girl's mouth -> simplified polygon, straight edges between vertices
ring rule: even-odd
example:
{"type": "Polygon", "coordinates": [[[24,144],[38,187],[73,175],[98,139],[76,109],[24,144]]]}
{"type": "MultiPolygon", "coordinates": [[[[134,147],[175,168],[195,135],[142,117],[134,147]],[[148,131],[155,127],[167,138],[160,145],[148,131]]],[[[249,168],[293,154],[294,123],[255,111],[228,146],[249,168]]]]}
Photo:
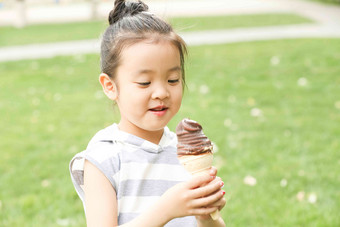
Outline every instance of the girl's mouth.
{"type": "Polygon", "coordinates": [[[148,110],[150,111],[154,114],[158,116],[162,116],[167,112],[168,108],[164,106],[160,106],[156,107],[148,110]]]}

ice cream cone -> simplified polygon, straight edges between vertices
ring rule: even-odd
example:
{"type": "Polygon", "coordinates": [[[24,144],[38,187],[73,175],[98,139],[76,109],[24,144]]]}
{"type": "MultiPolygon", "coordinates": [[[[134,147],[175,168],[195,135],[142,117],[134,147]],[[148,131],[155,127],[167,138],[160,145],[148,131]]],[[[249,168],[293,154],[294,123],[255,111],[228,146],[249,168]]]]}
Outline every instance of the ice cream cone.
{"type": "MultiPolygon", "coordinates": [[[[198,175],[203,173],[211,168],[213,161],[213,147],[211,142],[207,136],[203,133],[201,125],[195,121],[185,118],[177,125],[176,130],[176,134],[178,139],[177,150],[178,159],[187,171],[193,175],[198,175]]],[[[212,220],[216,220],[221,216],[218,210],[211,214],[212,220]]]]}

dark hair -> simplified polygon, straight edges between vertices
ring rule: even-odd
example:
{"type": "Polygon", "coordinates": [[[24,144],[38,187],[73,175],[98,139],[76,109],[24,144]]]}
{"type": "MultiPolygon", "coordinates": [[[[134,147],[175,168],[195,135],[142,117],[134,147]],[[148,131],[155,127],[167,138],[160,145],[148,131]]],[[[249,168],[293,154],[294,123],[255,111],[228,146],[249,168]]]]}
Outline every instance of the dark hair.
{"type": "Polygon", "coordinates": [[[173,31],[171,25],[158,17],[148,12],[148,6],[141,1],[136,2],[121,0],[115,0],[114,8],[110,13],[108,19],[110,25],[103,34],[101,46],[101,68],[102,72],[107,74],[110,78],[115,79],[115,72],[120,63],[120,54],[124,47],[141,41],[150,39],[156,42],[160,40],[164,40],[168,41],[178,48],[180,56],[180,61],[182,72],[183,84],[185,84],[184,69],[184,59],[187,53],[186,45],[183,39],[173,31]]]}

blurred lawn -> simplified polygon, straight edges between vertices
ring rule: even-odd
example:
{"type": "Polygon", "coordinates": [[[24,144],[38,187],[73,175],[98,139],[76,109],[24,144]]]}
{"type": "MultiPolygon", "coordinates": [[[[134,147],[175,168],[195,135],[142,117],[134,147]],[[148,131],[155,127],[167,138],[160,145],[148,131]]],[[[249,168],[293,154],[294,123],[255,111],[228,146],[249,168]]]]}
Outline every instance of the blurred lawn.
{"type": "MultiPolygon", "coordinates": [[[[226,183],[225,189],[228,202],[222,213],[228,226],[340,226],[340,152],[340,99],[339,95],[340,81],[340,39],[302,39],[191,47],[187,67],[187,80],[188,86],[180,113],[168,125],[173,131],[178,121],[184,117],[189,117],[202,123],[206,133],[217,145],[219,150],[215,157],[215,164],[219,169],[219,174],[226,183]],[[258,180],[255,186],[246,185],[243,181],[248,174],[258,180]]],[[[72,185],[68,170],[68,163],[74,154],[84,149],[95,132],[118,119],[116,110],[103,94],[97,80],[99,69],[99,55],[80,55],[32,61],[0,63],[0,116],[2,120],[0,148],[2,156],[0,163],[0,226],[85,226],[85,220],[82,205],[72,185]]]]}
{"type": "Polygon", "coordinates": [[[243,15],[214,16],[206,17],[186,17],[170,18],[170,22],[177,30],[182,31],[194,31],[207,30],[226,29],[239,28],[250,27],[273,26],[296,24],[308,23],[312,23],[312,21],[299,15],[288,13],[281,14],[265,14],[243,15]]]}
{"type": "Polygon", "coordinates": [[[332,4],[335,5],[340,6],[340,0],[311,0],[309,1],[314,1],[328,4],[332,4]]]}
{"type": "MultiPolygon", "coordinates": [[[[23,44],[40,43],[55,42],[75,40],[99,38],[103,31],[105,30],[107,23],[103,21],[89,21],[87,22],[81,22],[62,24],[31,25],[21,29],[19,29],[12,27],[0,27],[0,46],[23,45],[23,44]]],[[[227,16],[205,17],[179,18],[174,18],[170,19],[171,22],[177,30],[182,32],[187,31],[207,30],[216,29],[226,29],[240,27],[254,27],[259,26],[282,25],[306,23],[312,22],[310,20],[294,14],[260,14],[256,15],[243,15],[227,16]]]]}

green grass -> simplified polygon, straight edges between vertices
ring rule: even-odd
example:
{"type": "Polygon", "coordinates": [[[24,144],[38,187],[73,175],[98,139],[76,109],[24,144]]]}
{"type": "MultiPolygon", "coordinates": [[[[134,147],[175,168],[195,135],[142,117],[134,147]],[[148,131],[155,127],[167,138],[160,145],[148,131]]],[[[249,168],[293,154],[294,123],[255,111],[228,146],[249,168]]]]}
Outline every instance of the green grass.
{"type": "Polygon", "coordinates": [[[88,21],[86,22],[77,22],[61,24],[48,24],[30,25],[23,28],[7,27],[0,27],[0,46],[22,45],[27,44],[38,43],[59,42],[64,41],[81,40],[99,38],[102,33],[106,28],[107,25],[106,22],[100,21],[88,21]]]}
{"type": "Polygon", "coordinates": [[[232,15],[222,16],[200,17],[186,17],[176,18],[170,19],[171,24],[180,31],[188,31],[211,30],[225,29],[240,28],[250,27],[273,26],[288,25],[292,24],[311,23],[312,21],[308,19],[295,14],[290,14],[266,14],[244,15],[232,15]]]}
{"type": "MultiPolygon", "coordinates": [[[[90,21],[86,22],[81,22],[61,24],[53,24],[31,25],[21,29],[10,27],[0,27],[0,46],[23,45],[25,44],[38,43],[57,42],[74,40],[99,38],[106,27],[107,23],[103,21],[90,21]]],[[[179,31],[191,31],[215,29],[227,29],[239,27],[253,27],[258,26],[281,25],[307,23],[312,21],[305,18],[292,14],[261,14],[257,15],[225,16],[207,17],[177,18],[170,19],[174,26],[179,31]]]]}
{"type": "MultiPolygon", "coordinates": [[[[172,130],[180,119],[186,116],[201,122],[207,135],[217,144],[219,150],[215,157],[215,165],[219,167],[219,174],[225,182],[228,202],[222,214],[228,226],[340,226],[340,196],[340,141],[340,99],[339,95],[340,75],[340,39],[302,39],[296,40],[273,41],[190,47],[190,59],[187,64],[187,80],[188,86],[180,113],[168,124],[172,130]],[[306,197],[299,202],[296,197],[299,192],[304,192],[307,198],[311,192],[317,195],[316,204],[309,203],[306,197]],[[254,187],[243,184],[243,180],[248,174],[258,179],[254,187]],[[256,107],[262,114],[252,117],[256,107]],[[285,187],[279,185],[284,178],[288,182],[285,187]]],[[[84,149],[95,132],[119,119],[110,102],[105,98],[97,81],[99,59],[97,55],[73,56],[50,59],[1,63],[0,70],[2,77],[0,85],[0,119],[2,119],[0,147],[1,152],[0,167],[0,226],[84,226],[85,222],[82,205],[72,185],[68,170],[68,162],[74,154],[84,149]]]]}
{"type": "Polygon", "coordinates": [[[340,0],[309,0],[312,1],[319,2],[327,4],[331,4],[335,5],[340,6],[340,0]]]}

